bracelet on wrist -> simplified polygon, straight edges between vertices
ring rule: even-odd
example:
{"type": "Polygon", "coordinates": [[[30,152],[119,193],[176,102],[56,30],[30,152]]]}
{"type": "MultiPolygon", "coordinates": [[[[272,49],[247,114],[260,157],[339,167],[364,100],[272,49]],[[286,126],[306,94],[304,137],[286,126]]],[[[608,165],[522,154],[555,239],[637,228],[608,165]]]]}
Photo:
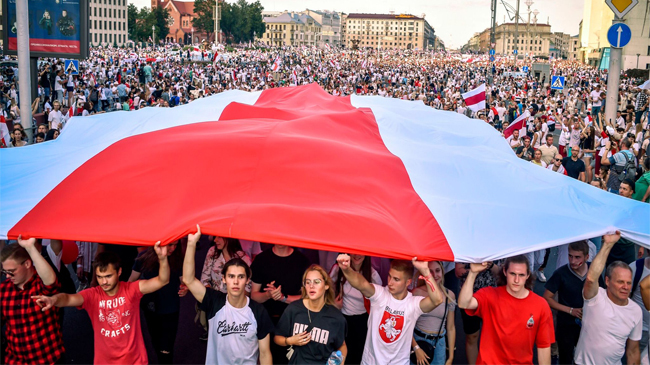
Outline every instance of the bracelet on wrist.
{"type": "Polygon", "coordinates": [[[414,352],[415,351],[421,348],[419,347],[421,346],[417,345],[413,347],[414,352]]]}
{"type": "Polygon", "coordinates": [[[572,315],[573,308],[570,308],[569,314],[572,315]]]}

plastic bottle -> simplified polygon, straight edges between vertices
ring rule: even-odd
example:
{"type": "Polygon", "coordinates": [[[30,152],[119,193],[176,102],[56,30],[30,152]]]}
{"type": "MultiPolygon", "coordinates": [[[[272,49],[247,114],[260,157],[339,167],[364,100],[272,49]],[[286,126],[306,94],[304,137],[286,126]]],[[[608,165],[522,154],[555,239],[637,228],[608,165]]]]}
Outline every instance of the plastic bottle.
{"type": "Polygon", "coordinates": [[[339,365],[341,364],[343,360],[343,356],[341,352],[342,351],[334,351],[336,352],[332,352],[327,362],[327,365],[339,365]]]}

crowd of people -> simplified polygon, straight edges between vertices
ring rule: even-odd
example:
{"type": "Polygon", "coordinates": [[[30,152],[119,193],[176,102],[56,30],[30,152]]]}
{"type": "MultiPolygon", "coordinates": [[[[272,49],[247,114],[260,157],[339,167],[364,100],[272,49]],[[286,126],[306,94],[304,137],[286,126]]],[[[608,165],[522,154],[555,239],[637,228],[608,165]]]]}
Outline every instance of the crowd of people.
{"type": "MultiPolygon", "coordinates": [[[[559,246],[557,268],[546,278],[550,249],[479,264],[392,260],[353,254],[309,250],[224,237],[202,237],[199,225],[193,235],[168,245],[139,248],[81,242],[75,270],[81,286],[70,285],[72,274],[61,261],[63,246],[60,240],[21,239],[4,244],[0,256],[4,280],[0,285],[0,304],[5,337],[2,360],[7,363],[64,363],[65,351],[62,340],[62,307],[77,307],[87,311],[93,324],[96,363],[144,364],[149,362],[141,328],[142,313],[159,363],[172,363],[181,307],[180,298],[190,294],[196,299],[196,317],[207,343],[206,364],[324,364],[339,350],[345,364],[453,364],[457,349],[456,313],[460,312],[465,338],[465,356],[470,364],[552,363],[554,356],[560,364],[649,363],[650,259],[640,247],[616,233],[559,246]],[[195,272],[196,249],[199,244],[210,244],[200,275],[195,272]],[[546,284],[543,296],[531,291],[534,279],[546,284]]],[[[5,119],[12,121],[10,148],[56,139],[70,117],[149,107],[173,107],[231,89],[254,91],[316,82],[331,95],[374,95],[421,101],[427,105],[484,120],[500,132],[519,158],[626,198],[650,202],[648,90],[639,89],[640,80],[622,78],[616,120],[604,119],[606,72],[571,61],[553,61],[551,73],[566,75],[565,92],[550,89],[549,80],[520,72],[531,60],[500,59],[493,63],[442,52],[420,51],[319,49],[304,47],[268,48],[253,46],[228,51],[216,46],[198,53],[160,46],[133,50],[110,48],[93,48],[89,59],[80,62],[80,75],[66,74],[61,60],[44,60],[38,73],[39,97],[31,103],[33,113],[45,113],[45,123],[37,124],[31,141],[20,122],[15,72],[3,76],[1,102],[5,119]],[[486,109],[473,113],[461,95],[486,82],[486,109]],[[507,128],[526,112],[530,114],[520,129],[507,128]]]]}

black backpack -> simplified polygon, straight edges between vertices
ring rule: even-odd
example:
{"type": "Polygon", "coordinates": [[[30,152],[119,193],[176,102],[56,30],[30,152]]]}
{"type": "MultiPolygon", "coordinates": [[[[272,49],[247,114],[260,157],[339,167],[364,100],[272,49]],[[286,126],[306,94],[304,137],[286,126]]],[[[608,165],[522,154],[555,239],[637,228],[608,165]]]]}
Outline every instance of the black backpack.
{"type": "Polygon", "coordinates": [[[615,171],[617,174],[618,179],[622,182],[623,181],[627,178],[634,180],[636,176],[635,158],[630,158],[627,153],[620,152],[624,155],[626,160],[624,166],[623,166],[621,171],[615,171]]]}

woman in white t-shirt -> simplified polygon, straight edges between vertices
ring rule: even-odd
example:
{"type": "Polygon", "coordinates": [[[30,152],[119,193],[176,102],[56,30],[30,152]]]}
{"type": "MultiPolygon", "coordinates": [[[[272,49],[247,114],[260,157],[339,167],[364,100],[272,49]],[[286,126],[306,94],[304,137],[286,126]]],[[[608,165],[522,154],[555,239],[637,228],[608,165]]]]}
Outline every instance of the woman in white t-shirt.
{"type": "MultiPolygon", "coordinates": [[[[422,314],[417,320],[412,341],[412,345],[415,350],[415,355],[417,359],[417,364],[421,364],[442,365],[453,362],[454,351],[450,351],[449,359],[447,359],[446,344],[451,349],[455,348],[456,333],[455,322],[455,309],[457,304],[454,293],[444,287],[444,271],[442,262],[438,261],[430,261],[429,268],[439,288],[444,291],[445,297],[445,304],[437,307],[431,312],[422,314]],[[433,356],[428,356],[422,348],[418,345],[417,341],[424,341],[429,343],[434,349],[433,356]]],[[[415,296],[428,296],[425,280],[419,280],[419,286],[411,293],[415,296]]]]}
{"type": "MultiPolygon", "coordinates": [[[[348,356],[345,363],[355,364],[360,363],[362,358],[367,332],[368,314],[366,304],[369,308],[369,301],[365,299],[360,291],[352,287],[346,280],[345,275],[339,275],[339,267],[336,263],[332,268],[329,275],[333,280],[336,297],[336,305],[342,312],[348,324],[348,332],[346,338],[346,343],[348,346],[348,356]]],[[[350,255],[351,267],[354,271],[361,273],[367,281],[378,285],[382,285],[381,277],[371,264],[371,257],[362,255],[350,255]]]]}

